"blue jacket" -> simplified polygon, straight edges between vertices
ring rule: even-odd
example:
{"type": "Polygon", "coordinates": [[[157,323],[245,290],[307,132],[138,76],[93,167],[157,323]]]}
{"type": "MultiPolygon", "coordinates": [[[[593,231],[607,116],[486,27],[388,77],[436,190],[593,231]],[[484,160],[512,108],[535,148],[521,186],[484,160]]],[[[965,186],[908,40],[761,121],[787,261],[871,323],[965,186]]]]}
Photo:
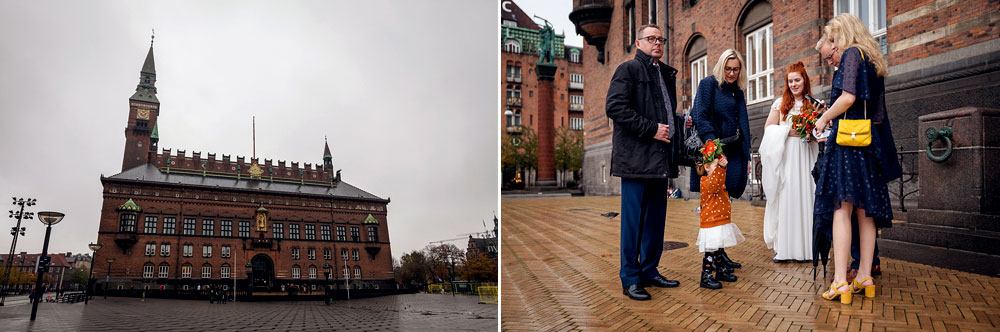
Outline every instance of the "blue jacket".
{"type": "MultiPolygon", "coordinates": [[[[724,84],[720,87],[714,76],[708,76],[699,82],[698,89],[691,112],[693,123],[702,141],[730,137],[736,134],[739,127],[740,136],[739,140],[723,146],[723,152],[729,161],[727,168],[726,187],[731,197],[739,197],[743,194],[747,181],[747,168],[750,158],[750,148],[751,138],[745,97],[743,91],[735,84],[724,84]]],[[[699,178],[692,168],[691,185],[691,191],[699,191],[699,178]]]]}

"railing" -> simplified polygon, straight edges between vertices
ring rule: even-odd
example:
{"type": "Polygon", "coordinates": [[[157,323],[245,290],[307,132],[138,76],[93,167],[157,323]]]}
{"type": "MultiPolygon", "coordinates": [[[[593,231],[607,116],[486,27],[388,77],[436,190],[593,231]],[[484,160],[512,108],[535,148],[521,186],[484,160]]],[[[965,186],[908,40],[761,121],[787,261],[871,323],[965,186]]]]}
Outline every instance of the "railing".
{"type": "Polygon", "coordinates": [[[569,110],[572,111],[581,111],[581,113],[584,109],[584,105],[582,104],[569,104],[569,110]]]}
{"type": "Polygon", "coordinates": [[[519,107],[522,105],[522,101],[520,97],[507,97],[506,102],[507,106],[515,106],[519,107]]]}
{"type": "Polygon", "coordinates": [[[890,193],[900,200],[900,211],[907,212],[905,205],[905,199],[909,196],[918,192],[920,186],[913,185],[917,188],[908,187],[906,183],[918,183],[918,173],[917,168],[918,158],[920,155],[920,151],[901,151],[897,152],[897,157],[903,170],[902,175],[899,179],[893,180],[890,184],[890,193]]]}
{"type": "Polygon", "coordinates": [[[573,81],[569,82],[569,87],[570,89],[574,89],[583,90],[584,88],[584,83],[582,82],[571,82],[573,81]]]}
{"type": "Polygon", "coordinates": [[[520,83],[522,82],[521,76],[507,76],[506,79],[507,82],[520,83]]]}
{"type": "Polygon", "coordinates": [[[523,133],[523,127],[518,125],[519,126],[507,126],[505,131],[509,134],[514,135],[519,135],[523,133]]]}

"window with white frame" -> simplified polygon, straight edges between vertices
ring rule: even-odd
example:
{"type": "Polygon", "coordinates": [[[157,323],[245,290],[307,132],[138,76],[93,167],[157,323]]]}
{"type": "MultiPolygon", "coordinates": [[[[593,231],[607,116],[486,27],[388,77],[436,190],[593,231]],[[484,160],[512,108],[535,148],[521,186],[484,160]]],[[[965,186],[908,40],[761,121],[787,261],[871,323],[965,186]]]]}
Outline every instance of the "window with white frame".
{"type": "Polygon", "coordinates": [[[352,258],[355,262],[356,261],[360,260],[359,255],[359,250],[357,249],[352,249],[352,258]]]}
{"type": "Polygon", "coordinates": [[[137,216],[131,213],[127,213],[120,216],[120,225],[119,232],[135,232],[136,228],[137,216]]]}
{"type": "Polygon", "coordinates": [[[320,226],[321,236],[321,240],[327,241],[331,240],[331,230],[329,225],[322,225],[320,226]]]}
{"type": "Polygon", "coordinates": [[[345,226],[336,226],[337,237],[337,241],[346,241],[346,230],[345,226]]]}
{"type": "Polygon", "coordinates": [[[181,273],[181,277],[184,278],[191,278],[192,274],[192,266],[189,264],[185,264],[183,265],[182,266],[181,273]]]}
{"type": "Polygon", "coordinates": [[[584,118],[572,117],[570,119],[570,129],[573,130],[583,130],[584,124],[584,118]]]}
{"type": "Polygon", "coordinates": [[[707,61],[707,56],[703,56],[698,58],[691,62],[691,100],[693,100],[697,93],[698,85],[702,79],[708,76],[707,61]]]}
{"type": "Polygon", "coordinates": [[[164,219],[163,230],[163,234],[174,234],[175,232],[176,222],[176,218],[172,217],[165,217],[164,219]]]}
{"type": "Polygon", "coordinates": [[[146,263],[143,267],[143,277],[144,279],[148,279],[153,278],[154,274],[155,266],[151,263],[146,263]]]}
{"type": "Polygon", "coordinates": [[[151,216],[146,216],[145,219],[144,229],[144,233],[151,234],[152,234],[156,233],[157,227],[157,217],[151,216]]]}
{"type": "Polygon", "coordinates": [[[360,234],[360,228],[358,227],[351,227],[350,231],[351,233],[351,241],[355,242],[359,242],[361,241],[360,234]]]}
{"type": "Polygon", "coordinates": [[[324,248],[324,258],[325,260],[329,260],[332,259],[332,255],[331,250],[330,248],[324,248]]]}
{"type": "Polygon", "coordinates": [[[580,107],[582,107],[584,102],[583,96],[581,95],[570,95],[570,103],[580,105],[580,107]]]}
{"type": "Polygon", "coordinates": [[[203,257],[206,258],[212,257],[212,245],[203,245],[203,257]]]}
{"type": "Polygon", "coordinates": [[[250,237],[250,222],[248,221],[239,221],[238,224],[238,233],[239,237],[246,238],[250,237]]]}
{"type": "Polygon", "coordinates": [[[299,224],[289,224],[289,239],[299,239],[300,237],[299,228],[299,224]]]}
{"type": "Polygon", "coordinates": [[[220,226],[220,235],[226,237],[231,237],[232,235],[232,221],[230,220],[222,220],[220,226]]]}
{"type": "Polygon", "coordinates": [[[647,0],[647,4],[646,9],[647,7],[648,20],[649,24],[656,24],[656,8],[657,0],[647,0]]]}
{"type": "Polygon", "coordinates": [[[169,257],[170,255],[170,244],[168,243],[163,243],[165,244],[161,244],[161,256],[165,257],[169,257]]]}
{"type": "Polygon", "coordinates": [[[580,53],[577,51],[570,51],[570,62],[578,63],[581,62],[580,59],[580,53]]]}
{"type": "Polygon", "coordinates": [[[220,270],[220,277],[225,279],[226,278],[230,278],[231,269],[229,265],[227,264],[223,264],[220,270]]]}
{"type": "Polygon", "coordinates": [[[349,256],[348,255],[348,250],[346,248],[342,248],[341,252],[342,256],[342,259],[345,261],[347,261],[349,256]]]}
{"type": "Polygon", "coordinates": [[[212,274],[211,269],[211,265],[207,264],[202,265],[202,269],[201,278],[206,279],[210,279],[212,274]]]}
{"type": "Polygon", "coordinates": [[[183,257],[192,257],[193,255],[193,244],[184,244],[183,247],[183,251],[182,253],[183,257]]]}
{"type": "Polygon", "coordinates": [[[354,278],[357,279],[361,279],[361,270],[360,266],[356,266],[354,270],[354,278]]]}
{"type": "Polygon", "coordinates": [[[887,30],[886,23],[887,16],[886,11],[886,0],[834,0],[834,16],[844,13],[849,13],[858,17],[868,27],[869,31],[878,43],[882,50],[883,54],[887,54],[887,41],[886,34],[887,30]]]}
{"type": "Polygon", "coordinates": [[[145,255],[148,256],[155,256],[156,252],[156,245],[154,242],[150,242],[146,244],[145,255]]]}
{"type": "Polygon", "coordinates": [[[221,246],[221,257],[226,258],[232,257],[231,256],[231,247],[228,245],[225,245],[221,246]]]}
{"type": "Polygon", "coordinates": [[[315,248],[308,248],[307,251],[307,255],[309,260],[314,260],[316,255],[316,253],[315,248]]]}
{"type": "Polygon", "coordinates": [[[635,5],[636,4],[632,3],[627,5],[625,9],[624,18],[626,20],[625,25],[625,36],[624,43],[626,47],[633,45],[637,36],[635,36],[636,31],[635,20],[635,5]]]}
{"type": "Polygon", "coordinates": [[[183,234],[186,235],[195,235],[196,223],[196,219],[192,218],[185,218],[183,224],[183,234]]]}
{"type": "Polygon", "coordinates": [[[300,253],[299,248],[293,248],[292,247],[291,252],[292,259],[296,260],[300,258],[300,253]]]}
{"type": "Polygon", "coordinates": [[[292,278],[297,279],[298,279],[301,277],[301,273],[300,268],[298,265],[294,265],[292,268],[292,278]]]}
{"type": "Polygon", "coordinates": [[[505,52],[514,53],[520,53],[521,51],[521,46],[519,42],[517,40],[513,39],[508,39],[504,44],[504,50],[505,52]]]}
{"type": "Polygon", "coordinates": [[[305,239],[308,240],[315,240],[315,225],[310,224],[306,224],[305,227],[305,239]]]}
{"type": "Polygon", "coordinates": [[[272,224],[273,232],[273,237],[279,239],[283,238],[284,236],[284,230],[283,223],[274,223],[272,224]]]}
{"type": "Polygon", "coordinates": [[[203,228],[202,235],[210,236],[214,236],[214,220],[210,219],[203,219],[203,228]]]}
{"type": "Polygon", "coordinates": [[[343,278],[348,279],[350,277],[349,268],[345,266],[343,270],[343,278]]]}
{"type": "Polygon", "coordinates": [[[369,226],[367,229],[368,233],[368,241],[371,242],[378,242],[378,234],[377,227],[373,226],[369,226]]]}
{"type": "Polygon", "coordinates": [[[584,75],[580,74],[575,74],[571,73],[570,76],[570,82],[580,83],[584,83],[584,75]]]}
{"type": "Polygon", "coordinates": [[[746,61],[748,82],[747,87],[747,103],[750,104],[761,101],[768,100],[773,98],[773,87],[771,78],[773,71],[772,40],[772,23],[765,26],[753,31],[746,35],[746,51],[747,49],[746,61]]]}
{"type": "Polygon", "coordinates": [[[310,266],[308,270],[308,274],[310,279],[316,279],[317,277],[317,268],[314,266],[310,266]]]}
{"type": "Polygon", "coordinates": [[[158,276],[158,278],[168,278],[169,269],[169,265],[165,263],[159,265],[158,276]]]}

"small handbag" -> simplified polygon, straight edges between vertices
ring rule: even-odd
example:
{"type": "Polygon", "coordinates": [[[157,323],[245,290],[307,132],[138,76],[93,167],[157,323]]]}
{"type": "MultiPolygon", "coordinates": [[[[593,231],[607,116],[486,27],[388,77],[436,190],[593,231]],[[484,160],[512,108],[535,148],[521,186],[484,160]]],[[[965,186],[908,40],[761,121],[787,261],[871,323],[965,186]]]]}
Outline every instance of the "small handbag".
{"type": "MultiPolygon", "coordinates": [[[[870,145],[872,138],[871,129],[872,127],[871,120],[867,118],[867,100],[865,100],[864,107],[864,119],[860,119],[850,120],[846,119],[846,110],[844,113],[844,119],[839,120],[836,142],[839,146],[865,147],[870,145]]],[[[863,52],[861,56],[864,61],[863,52]]]]}

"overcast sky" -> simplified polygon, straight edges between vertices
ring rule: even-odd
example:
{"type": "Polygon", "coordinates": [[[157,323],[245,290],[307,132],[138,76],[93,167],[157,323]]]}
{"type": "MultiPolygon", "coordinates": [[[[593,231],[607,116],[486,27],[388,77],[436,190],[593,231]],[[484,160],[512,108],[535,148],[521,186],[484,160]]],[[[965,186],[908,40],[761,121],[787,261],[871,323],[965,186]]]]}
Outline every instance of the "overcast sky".
{"type": "MultiPolygon", "coordinates": [[[[38,198],[34,211],[64,211],[66,219],[53,227],[49,252],[86,252],[88,243],[96,240],[102,201],[100,175],[111,176],[121,171],[129,98],[135,90],[150,41],[150,30],[155,28],[156,83],[161,110],[158,122],[160,148],[251,156],[251,116],[256,116],[257,157],[321,164],[324,136],[328,136],[335,169],[342,169],[343,181],[390,200],[387,217],[394,258],[437,241],[483,231],[483,219],[492,230],[492,216],[498,208],[497,90],[498,9],[494,2],[470,1],[209,1],[0,1],[0,201],[11,210],[10,196],[38,198]]],[[[19,238],[16,251],[40,252],[45,229],[37,219],[26,221],[27,236],[19,238]]],[[[7,230],[16,223],[5,214],[0,233],[0,251],[7,254],[12,238],[7,230]]],[[[467,241],[450,242],[464,249],[467,241]]]]}
{"type": "Polygon", "coordinates": [[[556,1],[548,0],[514,0],[514,2],[538,24],[541,25],[545,22],[533,17],[536,15],[550,21],[556,34],[565,34],[565,44],[569,46],[583,47],[583,37],[577,34],[575,26],[569,19],[569,15],[572,11],[572,0],[560,0],[556,1]]]}

